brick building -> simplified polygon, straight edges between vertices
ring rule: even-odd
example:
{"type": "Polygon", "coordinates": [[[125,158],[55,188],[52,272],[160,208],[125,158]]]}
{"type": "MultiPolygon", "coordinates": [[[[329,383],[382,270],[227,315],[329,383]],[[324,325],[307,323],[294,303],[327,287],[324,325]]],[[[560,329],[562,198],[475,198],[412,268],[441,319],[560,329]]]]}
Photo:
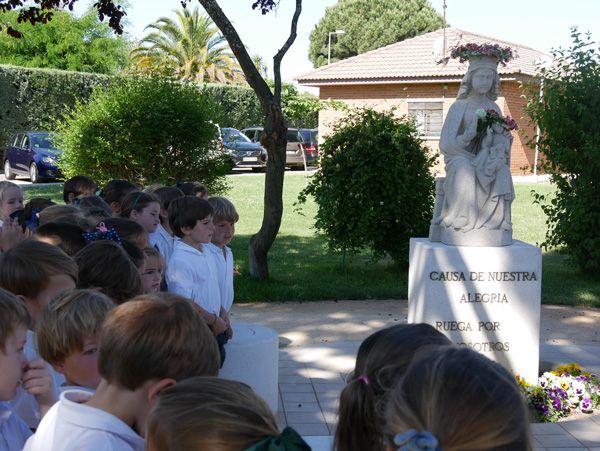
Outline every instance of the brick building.
{"type": "MultiPolygon", "coordinates": [[[[342,101],[353,107],[367,106],[380,110],[396,108],[397,114],[410,114],[414,116],[430,148],[439,153],[439,136],[445,115],[456,97],[461,79],[466,72],[468,63],[460,63],[456,60],[444,58],[444,34],[442,29],[387,46],[316,69],[297,78],[300,85],[318,87],[320,99],[342,101]]],[[[486,43],[497,43],[503,46],[510,46],[518,56],[504,66],[497,67],[500,78],[500,96],[496,101],[504,115],[509,115],[517,120],[521,130],[514,133],[511,161],[511,173],[516,174],[529,173],[535,163],[535,151],[525,143],[534,135],[534,130],[525,117],[524,108],[526,101],[523,95],[522,84],[534,83],[536,64],[548,56],[534,49],[453,28],[447,28],[445,35],[445,55],[449,56],[451,47],[469,42],[486,43]]],[[[328,134],[334,121],[342,117],[344,113],[328,109],[319,114],[319,129],[321,138],[328,134]]],[[[443,172],[443,162],[439,157],[436,172],[443,172]]]]}

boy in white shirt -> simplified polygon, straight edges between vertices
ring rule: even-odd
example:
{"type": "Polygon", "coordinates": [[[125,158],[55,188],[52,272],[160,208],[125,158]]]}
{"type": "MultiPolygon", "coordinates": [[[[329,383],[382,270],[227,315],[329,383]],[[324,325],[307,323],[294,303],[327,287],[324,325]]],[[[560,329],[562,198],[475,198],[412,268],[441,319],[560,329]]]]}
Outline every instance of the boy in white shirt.
{"type": "Polygon", "coordinates": [[[221,316],[225,321],[228,327],[227,332],[227,338],[229,339],[233,336],[233,332],[229,317],[229,312],[234,301],[234,288],[233,284],[234,268],[233,255],[229,245],[235,233],[235,223],[239,220],[239,216],[233,204],[226,198],[219,196],[212,196],[208,200],[213,210],[213,217],[214,231],[211,242],[206,247],[214,257],[221,298],[221,316]]]}
{"type": "Polygon", "coordinates": [[[212,334],[189,300],[172,294],[158,293],[138,297],[117,307],[110,312],[101,331],[98,364],[101,381],[94,395],[80,390],[67,390],[61,394],[59,402],[54,405],[41,422],[35,434],[26,442],[25,451],[50,451],[143,450],[147,416],[162,390],[180,380],[199,375],[216,375],[218,371],[218,353],[212,334]]]}
{"type": "Polygon", "coordinates": [[[181,238],[175,245],[173,253],[166,269],[166,281],[169,291],[190,298],[195,304],[197,309],[212,331],[218,343],[222,364],[225,357],[224,344],[226,340],[227,323],[220,317],[221,309],[221,300],[214,260],[209,252],[203,252],[203,245],[210,243],[214,230],[212,219],[212,208],[206,200],[191,196],[187,196],[173,200],[169,208],[169,222],[176,236],[181,238]]]}
{"type": "Polygon", "coordinates": [[[7,401],[14,398],[20,385],[31,394],[53,401],[54,396],[50,373],[41,360],[34,364],[29,364],[23,352],[26,340],[27,328],[31,321],[29,313],[21,301],[11,293],[0,288],[0,451],[20,451],[31,433],[29,427],[12,409],[7,401]]]}

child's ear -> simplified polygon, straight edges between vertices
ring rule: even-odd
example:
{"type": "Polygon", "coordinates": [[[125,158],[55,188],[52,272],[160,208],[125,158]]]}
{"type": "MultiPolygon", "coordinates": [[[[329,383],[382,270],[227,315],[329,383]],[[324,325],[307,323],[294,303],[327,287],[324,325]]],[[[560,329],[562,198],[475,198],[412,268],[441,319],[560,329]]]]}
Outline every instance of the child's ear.
{"type": "Polygon", "coordinates": [[[165,378],[152,383],[148,388],[147,397],[149,404],[153,406],[157,399],[163,390],[175,384],[175,380],[171,378],[165,378]]]}

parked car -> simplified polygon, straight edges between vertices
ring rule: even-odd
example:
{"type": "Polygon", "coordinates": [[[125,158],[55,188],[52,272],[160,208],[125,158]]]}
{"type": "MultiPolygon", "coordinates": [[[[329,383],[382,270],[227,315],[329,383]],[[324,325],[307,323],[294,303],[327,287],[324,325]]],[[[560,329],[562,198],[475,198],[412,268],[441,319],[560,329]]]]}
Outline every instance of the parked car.
{"type": "Polygon", "coordinates": [[[245,134],[234,128],[219,128],[220,132],[219,140],[222,151],[227,153],[231,159],[232,167],[247,168],[251,168],[254,170],[261,170],[266,167],[267,154],[266,150],[258,143],[252,142],[245,134]]]}
{"type": "MultiPolygon", "coordinates": [[[[295,128],[288,128],[287,135],[286,158],[286,166],[293,168],[303,168],[305,163],[304,162],[303,152],[305,153],[307,165],[311,164],[316,157],[304,150],[303,141],[299,133],[299,129],[295,128]]],[[[260,142],[260,137],[263,127],[259,126],[244,128],[242,131],[248,138],[254,142],[260,142]]]]}
{"type": "Polygon", "coordinates": [[[303,147],[307,157],[307,164],[316,164],[318,157],[318,128],[311,129],[301,128],[299,130],[299,134],[301,138],[303,147]]]}
{"type": "Polygon", "coordinates": [[[57,165],[57,160],[62,152],[54,146],[49,132],[41,131],[26,131],[17,133],[10,142],[4,155],[4,174],[7,180],[12,180],[18,175],[22,175],[29,176],[32,183],[37,183],[44,179],[54,179],[63,177],[57,165]]]}

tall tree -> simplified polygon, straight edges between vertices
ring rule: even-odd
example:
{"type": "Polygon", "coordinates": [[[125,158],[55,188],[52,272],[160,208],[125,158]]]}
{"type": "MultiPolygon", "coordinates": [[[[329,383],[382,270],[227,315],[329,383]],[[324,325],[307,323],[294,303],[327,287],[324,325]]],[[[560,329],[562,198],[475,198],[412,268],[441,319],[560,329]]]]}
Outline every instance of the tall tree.
{"type": "Polygon", "coordinates": [[[81,17],[76,17],[67,11],[57,11],[52,20],[43,27],[35,26],[29,23],[17,23],[18,11],[10,11],[0,14],[0,24],[12,28],[22,34],[22,39],[16,39],[4,33],[0,34],[0,63],[28,67],[51,68],[76,71],[110,74],[115,73],[127,66],[129,43],[122,37],[115,37],[107,24],[100,22],[95,11],[90,10],[81,17]]]}
{"type": "MultiPolygon", "coordinates": [[[[252,276],[261,279],[268,279],[268,265],[267,256],[279,230],[283,209],[283,182],[285,169],[287,124],[281,108],[281,63],[282,59],[295,40],[297,33],[297,25],[302,9],[302,0],[295,0],[295,11],[291,20],[290,33],[280,49],[273,57],[274,89],[270,89],[264,78],[260,75],[237,32],[218,4],[216,0],[198,0],[226,38],[243,71],[248,83],[256,93],[266,118],[261,143],[267,150],[268,160],[266,175],[263,218],[260,230],[249,241],[249,269],[252,276]]],[[[71,8],[77,0],[44,0],[42,4],[20,11],[20,17],[33,23],[44,23],[56,8],[67,7],[71,8]]],[[[97,10],[100,18],[109,17],[109,25],[118,33],[122,33],[121,19],[125,13],[121,5],[115,4],[115,0],[97,0],[94,6],[97,10]]],[[[280,0],[251,0],[253,9],[259,9],[264,15],[275,8],[280,0]]],[[[0,11],[12,10],[23,6],[26,0],[0,0],[0,11]]],[[[180,0],[185,7],[189,0],[180,0]]]]}
{"type": "Polygon", "coordinates": [[[325,14],[310,34],[309,58],[316,68],[328,63],[329,33],[338,30],[344,30],[345,34],[332,36],[331,45],[331,62],[351,57],[374,49],[441,28],[443,24],[443,19],[431,6],[428,0],[339,0],[337,4],[327,9],[325,14]]]}
{"type": "Polygon", "coordinates": [[[199,81],[227,83],[244,81],[242,72],[226,44],[225,38],[220,34],[218,29],[210,18],[196,7],[191,11],[185,8],[181,10],[174,10],[176,20],[166,17],[162,17],[145,28],[152,31],[140,40],[140,45],[133,49],[130,54],[134,67],[140,71],[155,71],[172,74],[182,79],[199,81]]]}

